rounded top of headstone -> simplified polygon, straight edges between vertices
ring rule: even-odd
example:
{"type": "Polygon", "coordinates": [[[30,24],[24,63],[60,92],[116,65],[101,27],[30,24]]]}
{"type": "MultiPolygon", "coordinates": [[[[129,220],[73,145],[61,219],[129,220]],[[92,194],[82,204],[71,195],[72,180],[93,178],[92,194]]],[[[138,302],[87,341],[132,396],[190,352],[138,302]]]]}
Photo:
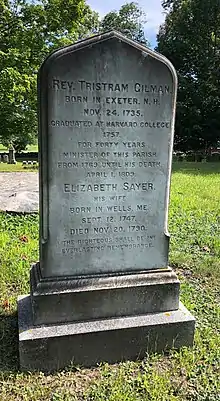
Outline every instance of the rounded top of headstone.
{"type": "Polygon", "coordinates": [[[44,277],[61,276],[106,274],[114,272],[137,271],[168,267],[168,242],[167,222],[176,99],[176,76],[174,68],[165,57],[115,31],[94,36],[58,50],[49,56],[41,68],[39,84],[40,180],[41,201],[40,205],[41,227],[41,262],[44,267],[44,277]]]}
{"type": "Polygon", "coordinates": [[[146,57],[149,56],[156,59],[162,63],[167,66],[171,73],[174,81],[174,85],[177,85],[177,76],[176,71],[174,67],[170,61],[164,56],[157,52],[152,50],[146,46],[138,42],[128,38],[121,33],[115,30],[113,30],[100,34],[95,35],[77,42],[71,45],[66,46],[58,49],[53,52],[46,58],[41,67],[39,71],[40,74],[44,74],[45,70],[47,70],[57,59],[62,57],[70,53],[81,50],[87,47],[92,47],[102,42],[107,41],[114,39],[126,43],[132,47],[136,48],[138,50],[143,53],[146,57]]]}

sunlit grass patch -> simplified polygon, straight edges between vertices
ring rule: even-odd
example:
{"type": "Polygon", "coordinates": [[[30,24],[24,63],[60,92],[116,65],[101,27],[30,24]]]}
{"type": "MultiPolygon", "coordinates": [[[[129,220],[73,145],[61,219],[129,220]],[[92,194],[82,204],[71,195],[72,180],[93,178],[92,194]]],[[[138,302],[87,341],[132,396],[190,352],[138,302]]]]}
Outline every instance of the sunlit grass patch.
{"type": "MultiPolygon", "coordinates": [[[[37,152],[38,150],[38,146],[37,144],[35,145],[28,145],[26,150],[24,151],[27,152],[37,152]]],[[[0,152],[8,152],[8,148],[0,143],[0,152]]]]}
{"type": "Polygon", "coordinates": [[[0,163],[0,173],[3,172],[37,172],[38,170],[37,164],[36,166],[31,165],[27,165],[23,166],[22,162],[18,162],[15,164],[0,163]]]}
{"type": "Polygon", "coordinates": [[[191,268],[196,272],[215,277],[220,275],[220,201],[220,175],[217,170],[216,174],[211,170],[209,174],[207,172],[207,167],[205,164],[205,174],[190,174],[179,171],[174,173],[172,177],[171,194],[171,202],[169,212],[169,230],[171,234],[171,245],[170,260],[173,265],[187,268],[191,268]]]}
{"type": "Polygon", "coordinates": [[[29,270],[32,263],[38,260],[38,224],[39,218],[38,214],[28,215],[16,215],[5,213],[0,213],[0,258],[2,267],[0,270],[0,289],[1,299],[10,298],[10,303],[14,301],[18,295],[25,292],[29,292],[29,270]]]}

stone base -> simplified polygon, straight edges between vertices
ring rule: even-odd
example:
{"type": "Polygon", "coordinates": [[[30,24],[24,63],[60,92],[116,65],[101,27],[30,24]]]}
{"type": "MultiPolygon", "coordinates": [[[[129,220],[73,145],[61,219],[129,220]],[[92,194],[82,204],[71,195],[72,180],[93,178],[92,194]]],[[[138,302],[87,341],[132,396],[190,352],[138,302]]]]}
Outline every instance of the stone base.
{"type": "Polygon", "coordinates": [[[34,325],[55,324],[82,321],[86,321],[107,319],[112,317],[119,318],[125,316],[144,315],[150,313],[156,313],[174,310],[178,310],[179,306],[179,293],[180,283],[174,271],[170,268],[149,270],[144,272],[119,275],[85,277],[55,278],[46,278],[42,277],[39,263],[32,266],[31,273],[31,297],[34,325]]]}
{"type": "Polygon", "coordinates": [[[182,346],[192,346],[193,342],[195,322],[194,318],[185,307],[181,304],[179,309],[175,311],[148,314],[137,316],[105,319],[56,325],[34,327],[32,314],[30,296],[21,296],[18,300],[19,347],[21,369],[26,371],[39,370],[46,372],[62,369],[71,364],[89,367],[101,362],[115,363],[120,361],[131,360],[137,360],[145,357],[148,353],[166,351],[172,348],[178,349],[182,346]]]}

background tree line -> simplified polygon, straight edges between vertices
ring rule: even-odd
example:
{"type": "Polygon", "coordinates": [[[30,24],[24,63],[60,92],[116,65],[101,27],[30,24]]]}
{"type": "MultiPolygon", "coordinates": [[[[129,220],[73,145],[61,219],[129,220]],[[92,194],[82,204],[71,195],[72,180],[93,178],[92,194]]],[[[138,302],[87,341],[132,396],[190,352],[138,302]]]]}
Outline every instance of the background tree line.
{"type": "MultiPolygon", "coordinates": [[[[124,4],[118,12],[114,11],[109,13],[102,19],[87,5],[85,0],[43,0],[39,1],[15,0],[0,0],[0,142],[7,146],[11,144],[18,150],[23,150],[27,145],[35,142],[37,134],[37,106],[36,91],[37,72],[41,64],[47,55],[56,48],[69,44],[99,32],[116,29],[133,39],[145,44],[149,44],[145,36],[144,27],[146,16],[138,5],[133,2],[124,4]]],[[[175,143],[175,148],[183,151],[205,149],[216,145],[219,139],[220,121],[220,111],[219,107],[220,99],[220,0],[163,0],[162,4],[166,15],[165,23],[161,26],[158,35],[158,45],[156,50],[168,57],[177,69],[179,80],[175,143]]]]}
{"type": "Polygon", "coordinates": [[[193,150],[205,150],[212,146],[216,146],[220,138],[220,0],[163,0],[162,4],[166,14],[165,23],[161,26],[157,37],[158,41],[157,50],[169,58],[177,70],[179,83],[178,88],[177,110],[175,136],[175,148],[182,151],[193,150]]]}
{"type": "Polygon", "coordinates": [[[13,144],[16,150],[23,150],[27,145],[35,142],[37,134],[37,72],[42,62],[49,53],[62,46],[67,45],[101,31],[105,31],[115,27],[132,38],[147,43],[144,35],[142,19],[142,12],[134,2],[122,6],[119,12],[112,12],[108,14],[101,20],[96,12],[92,11],[84,0],[43,0],[39,1],[15,0],[0,0],[0,120],[0,142],[6,146],[13,144]]]}

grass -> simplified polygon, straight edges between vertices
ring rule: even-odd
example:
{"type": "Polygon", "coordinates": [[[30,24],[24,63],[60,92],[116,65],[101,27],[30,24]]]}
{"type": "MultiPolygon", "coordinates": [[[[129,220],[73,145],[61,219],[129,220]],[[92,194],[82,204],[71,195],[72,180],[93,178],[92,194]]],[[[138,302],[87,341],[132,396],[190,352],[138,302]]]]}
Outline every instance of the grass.
{"type": "Polygon", "coordinates": [[[1,263],[0,276],[1,311],[0,318],[0,400],[9,401],[40,401],[44,400],[57,401],[108,401],[216,401],[220,400],[219,368],[220,362],[220,310],[219,306],[220,262],[220,187],[219,164],[182,163],[174,165],[172,178],[170,211],[169,216],[169,230],[171,234],[170,259],[171,264],[176,270],[181,280],[181,299],[197,320],[194,349],[183,348],[178,352],[172,351],[165,355],[147,355],[144,361],[123,363],[110,366],[106,364],[93,369],[84,369],[72,366],[65,370],[49,375],[41,373],[21,373],[18,367],[16,309],[16,298],[20,294],[29,292],[29,265],[38,259],[38,215],[12,215],[1,213],[0,218],[0,259],[1,263]]]}
{"type": "Polygon", "coordinates": [[[23,167],[22,162],[18,162],[15,164],[0,163],[0,172],[30,172],[37,171],[38,169],[37,165],[35,168],[33,165],[28,166],[24,166],[23,167]]]}
{"type": "MultiPolygon", "coordinates": [[[[26,151],[24,152],[37,152],[38,150],[38,145],[28,145],[26,151]]],[[[0,153],[3,152],[8,152],[8,148],[4,146],[1,143],[0,146],[0,153]]]]}

